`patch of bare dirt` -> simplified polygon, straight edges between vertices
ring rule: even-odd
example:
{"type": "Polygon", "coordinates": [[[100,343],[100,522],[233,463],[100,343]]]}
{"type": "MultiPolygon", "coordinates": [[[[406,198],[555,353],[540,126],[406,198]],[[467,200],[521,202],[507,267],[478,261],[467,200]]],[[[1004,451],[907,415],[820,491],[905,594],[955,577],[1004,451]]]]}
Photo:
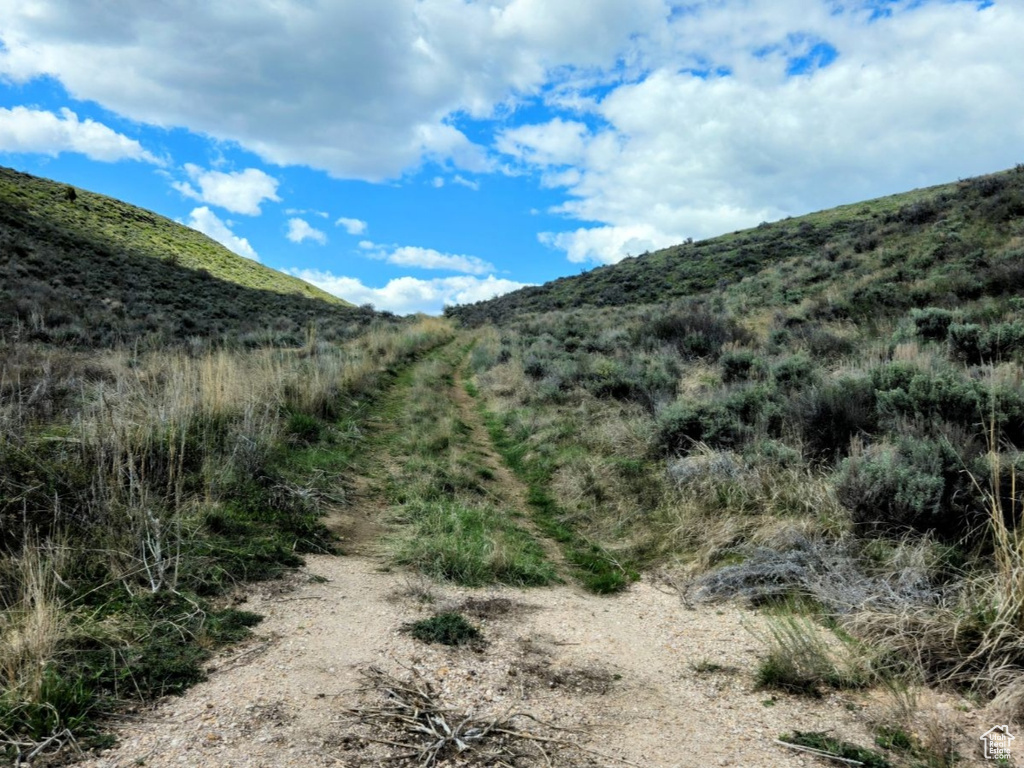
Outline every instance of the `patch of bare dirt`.
{"type": "Polygon", "coordinates": [[[295,590],[286,594],[256,589],[247,606],[267,616],[251,642],[219,658],[209,679],[183,696],[162,701],[140,720],[119,727],[120,746],[82,763],[86,768],[198,766],[342,766],[394,756],[391,747],[363,741],[347,711],[367,704],[363,673],[372,666],[403,680],[413,673],[430,683],[440,706],[482,718],[499,718],[511,711],[530,715],[604,758],[590,757],[596,765],[691,766],[722,765],[796,766],[809,764],[807,758],[781,749],[771,741],[785,730],[829,730],[870,745],[859,715],[840,696],[808,701],[772,696],[751,689],[757,644],[744,627],[760,623],[760,616],[734,607],[687,610],[677,597],[642,581],[615,598],[591,596],[564,586],[533,590],[432,588],[433,604],[413,595],[394,598],[408,589],[408,576],[383,570],[375,558],[315,556],[295,580],[295,590]],[[483,651],[422,644],[401,631],[403,623],[430,615],[444,605],[463,606],[489,641],[483,651]],[[709,662],[741,670],[735,674],[696,673],[694,668],[709,662]]]}

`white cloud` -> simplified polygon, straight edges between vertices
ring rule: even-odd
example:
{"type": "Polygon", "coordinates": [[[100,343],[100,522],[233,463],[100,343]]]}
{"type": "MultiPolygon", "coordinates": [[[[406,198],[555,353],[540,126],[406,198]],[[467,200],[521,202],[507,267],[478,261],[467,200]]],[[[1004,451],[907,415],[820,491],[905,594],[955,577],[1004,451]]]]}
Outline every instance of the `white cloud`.
{"type": "Polygon", "coordinates": [[[259,262],[259,257],[246,238],[239,237],[233,233],[230,227],[230,222],[224,222],[206,206],[202,206],[191,211],[187,225],[205,234],[239,255],[259,262]]]}
{"type": "Polygon", "coordinates": [[[458,185],[463,186],[474,191],[479,191],[480,187],[479,182],[474,181],[467,179],[460,175],[456,174],[452,179],[452,183],[458,185]]]}
{"type": "Polygon", "coordinates": [[[112,162],[126,159],[143,161],[162,166],[162,161],[143,148],[140,143],[117,132],[105,125],[89,119],[80,121],[76,113],[66,108],[61,109],[58,116],[52,112],[16,106],[12,108],[0,108],[0,151],[11,152],[39,153],[56,156],[63,152],[70,152],[82,154],[94,160],[112,162]]]}
{"type": "Polygon", "coordinates": [[[294,243],[301,243],[306,240],[311,240],[322,245],[327,244],[327,237],[324,232],[313,227],[309,223],[302,219],[298,218],[291,218],[288,222],[288,231],[286,235],[287,239],[294,243]]]}
{"type": "Polygon", "coordinates": [[[645,225],[580,228],[575,231],[558,233],[544,232],[537,235],[540,242],[553,248],[565,251],[569,261],[576,263],[594,262],[607,264],[616,262],[629,256],[634,256],[678,243],[685,238],[675,234],[667,234],[645,225]]]}
{"type": "Polygon", "coordinates": [[[334,275],[329,272],[305,269],[289,269],[289,273],[357,305],[371,303],[378,309],[403,314],[422,313],[439,314],[445,305],[468,303],[489,299],[530,285],[488,275],[484,278],[461,276],[423,280],[407,276],[394,279],[379,288],[367,286],[355,278],[334,275]]]}
{"type": "Polygon", "coordinates": [[[66,0],[0,0],[0,75],[19,82],[47,74],[59,80],[75,98],[94,101],[132,119],[161,126],[183,126],[218,139],[235,141],[277,165],[311,165],[339,177],[378,180],[396,177],[430,159],[464,171],[483,172],[492,167],[486,149],[474,143],[453,124],[453,117],[484,118],[542,90],[552,70],[620,67],[641,36],[657,26],[669,11],[664,0],[589,0],[586,4],[517,0],[489,2],[454,0],[375,0],[371,2],[310,3],[306,0],[280,0],[225,4],[170,0],[157,3],[77,3],[66,0]]]}
{"type": "Polygon", "coordinates": [[[411,246],[384,246],[367,241],[363,241],[358,244],[361,249],[374,252],[371,256],[397,266],[415,267],[420,269],[453,271],[476,275],[481,275],[494,271],[495,266],[475,256],[442,253],[433,249],[411,246]]]}
{"type": "Polygon", "coordinates": [[[187,182],[173,182],[172,186],[187,197],[203,202],[219,206],[231,212],[249,215],[261,215],[260,205],[265,201],[280,202],[280,198],[276,194],[279,182],[261,170],[254,168],[249,168],[239,172],[227,172],[205,170],[193,164],[186,164],[184,168],[189,177],[199,188],[197,189],[187,182]]]}
{"type": "Polygon", "coordinates": [[[600,98],[575,97],[574,109],[589,114],[587,121],[557,118],[500,132],[495,144],[519,169],[536,171],[543,185],[565,189],[570,199],[553,211],[597,226],[543,234],[542,241],[566,251],[570,259],[607,263],[639,251],[689,237],[707,237],[770,220],[1012,166],[1024,141],[1024,120],[1013,85],[1024,81],[1024,58],[1016,54],[1024,34],[1024,6],[998,3],[980,10],[976,3],[893,3],[891,16],[868,21],[869,11],[806,0],[781,5],[769,0],[750,0],[741,7],[730,3],[698,3],[661,30],[643,50],[649,73],[636,80],[615,84],[600,98]],[[834,47],[837,58],[826,66],[792,74],[819,43],[834,47]]]}
{"type": "Polygon", "coordinates": [[[546,123],[529,125],[507,129],[499,133],[496,142],[496,149],[522,162],[545,167],[570,165],[582,162],[585,158],[586,140],[589,136],[589,130],[584,123],[556,118],[546,123]]]}
{"type": "Polygon", "coordinates": [[[350,235],[356,236],[364,234],[368,228],[368,223],[359,219],[342,217],[335,222],[336,226],[342,226],[347,232],[350,235]]]}
{"type": "Polygon", "coordinates": [[[310,215],[317,216],[321,218],[328,218],[331,216],[328,212],[310,209],[301,209],[289,208],[284,210],[284,213],[289,216],[296,216],[300,217],[306,215],[310,215]]]}

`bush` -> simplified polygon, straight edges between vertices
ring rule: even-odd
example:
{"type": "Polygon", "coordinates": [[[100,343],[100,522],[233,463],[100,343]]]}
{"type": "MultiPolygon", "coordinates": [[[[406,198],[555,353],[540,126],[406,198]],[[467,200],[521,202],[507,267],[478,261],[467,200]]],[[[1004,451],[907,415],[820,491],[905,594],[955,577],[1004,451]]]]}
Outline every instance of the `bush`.
{"type": "Polygon", "coordinates": [[[797,354],[782,360],[774,365],[771,372],[775,384],[782,390],[789,391],[809,387],[816,383],[819,377],[815,364],[809,357],[803,354],[797,354]]]}
{"type": "Polygon", "coordinates": [[[674,397],[679,371],[674,358],[662,355],[633,359],[627,364],[607,358],[599,358],[591,366],[590,372],[587,376],[585,386],[594,396],[619,399],[638,403],[652,413],[659,404],[674,397]]]}
{"type": "Polygon", "coordinates": [[[980,364],[1005,360],[1010,358],[1024,350],[1024,324],[1020,320],[1006,323],[998,323],[986,328],[977,324],[955,324],[950,326],[948,333],[949,352],[952,357],[972,364],[980,364]]]}
{"type": "Polygon", "coordinates": [[[971,506],[971,486],[963,477],[964,462],[946,441],[904,436],[895,445],[883,444],[869,448],[861,455],[849,457],[843,461],[836,478],[836,490],[839,500],[850,510],[853,523],[857,526],[874,532],[899,534],[909,530],[933,532],[941,538],[957,539],[972,528],[976,522],[971,506]]]}
{"type": "Polygon", "coordinates": [[[747,342],[751,336],[732,319],[700,309],[690,309],[670,313],[647,322],[639,327],[635,333],[635,342],[650,347],[649,340],[653,339],[659,342],[673,345],[684,359],[712,358],[717,357],[723,345],[729,342],[747,342]]]}
{"type": "Polygon", "coordinates": [[[667,407],[660,415],[657,422],[658,440],[661,447],[668,452],[688,452],[697,442],[702,442],[714,448],[730,448],[742,445],[754,435],[754,426],[761,426],[770,432],[778,429],[778,409],[771,396],[770,390],[764,386],[754,386],[735,390],[717,400],[706,402],[679,400],[667,407]]]}
{"type": "Polygon", "coordinates": [[[470,644],[481,638],[480,630],[468,622],[459,612],[446,612],[409,624],[404,627],[415,638],[428,644],[437,643],[453,646],[470,644]]]}
{"type": "Polygon", "coordinates": [[[877,405],[880,416],[887,417],[891,421],[901,418],[935,422],[945,421],[965,427],[980,428],[985,420],[987,395],[979,384],[953,371],[929,372],[900,364],[891,364],[873,376],[877,387],[877,405]]]}
{"type": "Polygon", "coordinates": [[[737,350],[723,353],[720,359],[720,363],[722,370],[722,379],[724,383],[732,383],[757,377],[764,370],[764,362],[751,350],[737,350]]]}
{"type": "Polygon", "coordinates": [[[948,343],[950,356],[957,359],[973,363],[980,363],[982,356],[982,328],[979,324],[967,323],[957,323],[949,325],[948,332],[948,343]]]}
{"type": "Polygon", "coordinates": [[[870,379],[846,377],[818,387],[814,387],[799,394],[790,400],[790,418],[798,425],[807,457],[811,459],[834,461],[848,454],[851,439],[857,435],[873,433],[877,427],[875,389],[870,379]]]}
{"type": "Polygon", "coordinates": [[[956,316],[952,311],[945,309],[931,307],[923,309],[912,309],[911,318],[914,323],[917,334],[925,339],[935,341],[945,341],[950,327],[956,316]]]}

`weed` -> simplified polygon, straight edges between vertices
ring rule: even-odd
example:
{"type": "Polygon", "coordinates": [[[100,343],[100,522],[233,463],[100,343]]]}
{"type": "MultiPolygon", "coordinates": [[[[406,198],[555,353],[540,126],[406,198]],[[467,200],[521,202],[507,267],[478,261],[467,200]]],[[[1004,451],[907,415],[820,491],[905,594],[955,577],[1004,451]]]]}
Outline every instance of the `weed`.
{"type": "Polygon", "coordinates": [[[825,758],[834,757],[846,762],[852,761],[867,768],[892,768],[892,763],[878,752],[836,738],[825,732],[809,732],[795,731],[780,736],[780,741],[788,745],[794,745],[805,748],[809,752],[825,758]]]}
{"type": "Polygon", "coordinates": [[[827,639],[820,627],[811,620],[796,616],[785,615],[768,619],[768,633],[762,637],[768,648],[757,671],[756,680],[758,687],[776,689],[795,694],[820,695],[822,686],[843,689],[864,687],[869,680],[869,676],[850,643],[834,636],[827,639]]]}
{"type": "Polygon", "coordinates": [[[482,638],[479,629],[468,622],[462,614],[455,612],[442,613],[403,626],[414,638],[429,644],[436,643],[452,646],[466,645],[479,643],[482,638]]]}

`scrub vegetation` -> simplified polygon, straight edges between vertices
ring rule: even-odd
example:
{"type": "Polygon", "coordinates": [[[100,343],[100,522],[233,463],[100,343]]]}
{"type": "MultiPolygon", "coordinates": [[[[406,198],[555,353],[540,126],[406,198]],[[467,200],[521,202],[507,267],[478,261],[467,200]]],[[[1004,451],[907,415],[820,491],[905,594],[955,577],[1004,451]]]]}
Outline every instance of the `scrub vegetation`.
{"type": "Polygon", "coordinates": [[[1006,172],[770,224],[701,243],[690,243],[478,304],[450,309],[446,314],[483,331],[472,357],[476,381],[502,443],[539,479],[559,522],[581,534],[612,561],[634,569],[674,567],[689,574],[689,598],[709,601],[739,596],[759,605],[789,606],[767,637],[761,684],[791,691],[871,685],[883,680],[952,685],[1016,719],[1024,713],[1023,531],[1021,527],[1024,430],[1024,166],[1006,172]]]}
{"type": "MultiPolygon", "coordinates": [[[[0,302],[0,406],[0,746],[17,758],[44,744],[99,737],[98,718],[124,702],[179,692],[203,677],[203,661],[216,645],[243,637],[258,617],[230,607],[224,596],[242,581],[274,577],[308,553],[334,550],[321,516],[345,501],[346,480],[357,472],[371,481],[387,524],[390,565],[459,584],[538,586],[569,578],[598,593],[622,592],[644,571],[672,572],[692,602],[742,598],[773,612],[757,685],[794,694],[943,684],[969,694],[1012,720],[1024,716],[1024,485],[1024,167],[998,174],[849,206],[651,254],[447,313],[448,319],[397,318],[335,303],[273,275],[261,284],[254,265],[199,263],[213,246],[135,208],[5,171],[0,176],[0,302]],[[188,305],[207,286],[202,312],[188,305]]],[[[957,759],[949,739],[929,741],[912,714],[877,731],[887,760],[946,766],[957,759]]],[[[457,620],[444,614],[432,620],[445,633],[457,620]]],[[[836,749],[811,733],[814,750],[836,749]]]]}

